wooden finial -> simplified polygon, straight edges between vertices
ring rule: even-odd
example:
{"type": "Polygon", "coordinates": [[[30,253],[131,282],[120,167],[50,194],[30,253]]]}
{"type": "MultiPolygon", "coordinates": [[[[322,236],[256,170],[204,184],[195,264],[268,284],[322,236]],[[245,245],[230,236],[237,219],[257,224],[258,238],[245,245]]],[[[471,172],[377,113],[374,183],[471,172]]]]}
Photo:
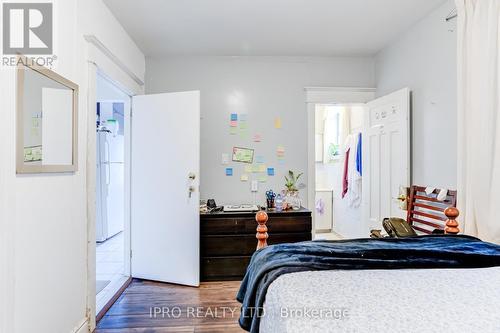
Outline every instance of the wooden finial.
{"type": "Polygon", "coordinates": [[[264,211],[260,211],[256,213],[256,217],[255,218],[258,223],[256,237],[258,241],[257,248],[257,250],[261,249],[268,246],[267,242],[268,236],[268,232],[267,234],[268,229],[266,225],[266,224],[268,220],[268,214],[264,211]]]}
{"type": "Polygon", "coordinates": [[[453,207],[449,207],[444,210],[444,213],[448,219],[446,222],[445,233],[446,234],[450,234],[455,235],[457,234],[461,231],[458,227],[459,225],[456,219],[459,215],[459,211],[457,208],[453,207]]]}

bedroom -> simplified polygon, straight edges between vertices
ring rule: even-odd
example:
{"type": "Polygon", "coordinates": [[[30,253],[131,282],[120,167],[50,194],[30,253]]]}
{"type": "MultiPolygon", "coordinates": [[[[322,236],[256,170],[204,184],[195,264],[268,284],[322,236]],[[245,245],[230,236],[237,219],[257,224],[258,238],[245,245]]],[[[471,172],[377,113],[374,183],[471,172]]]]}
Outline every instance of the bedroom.
{"type": "MultiPolygon", "coordinates": [[[[418,233],[454,226],[454,211],[445,216],[443,208],[457,205],[460,234],[477,236],[483,241],[500,244],[500,230],[493,210],[498,199],[497,76],[498,43],[484,36],[498,36],[499,0],[401,0],[229,1],[184,1],[46,0],[54,5],[54,63],[48,76],[75,84],[73,112],[73,164],[54,171],[38,165],[34,156],[41,153],[24,144],[24,165],[18,151],[20,75],[3,61],[1,87],[0,239],[1,332],[241,332],[240,303],[235,299],[257,245],[255,216],[254,205],[276,207],[267,211],[267,247],[259,252],[268,254],[270,262],[278,243],[294,244],[315,239],[327,247],[310,249],[324,258],[328,247],[386,232],[381,219],[394,216],[407,219],[418,233]],[[125,170],[122,255],[126,274],[106,302],[96,298],[96,186],[96,110],[101,76],[131,99],[131,111],[125,114],[125,170]],[[407,215],[407,200],[427,215],[407,215]],[[374,150],[369,133],[385,144],[374,150]],[[384,108],[396,115],[397,123],[385,118],[384,108]],[[412,195],[434,199],[427,203],[411,200],[412,195]],[[346,146],[347,137],[363,139],[358,149],[359,140],[346,146]],[[353,176],[360,185],[354,196],[353,176]],[[26,308],[35,310],[27,320],[26,308]],[[355,162],[359,151],[362,168],[355,162]]],[[[279,277],[269,288],[263,308],[312,308],[329,312],[334,325],[310,328],[298,312],[279,318],[266,317],[259,323],[261,332],[377,331],[385,328],[383,321],[395,299],[396,289],[411,295],[397,306],[404,307],[413,301],[428,311],[408,310],[392,331],[444,331],[474,324],[486,332],[500,330],[496,315],[479,314],[486,306],[498,306],[498,269],[498,255],[471,264],[467,259],[466,243],[491,254],[499,249],[458,236],[443,236],[449,243],[429,244],[445,252],[448,246],[459,248],[453,260],[463,260],[450,277],[446,264],[435,270],[423,269],[406,270],[368,269],[360,258],[361,270],[308,269],[279,277]],[[448,313],[451,323],[433,317],[431,327],[407,328],[419,318],[428,319],[430,311],[448,313]],[[380,303],[362,309],[358,298],[369,300],[379,297],[380,303]],[[471,305],[473,294],[490,294],[481,304],[471,305]],[[344,291],[335,302],[328,303],[339,284],[344,291]],[[467,289],[463,297],[454,295],[453,287],[467,289]],[[442,297],[427,287],[431,279],[442,297]],[[366,279],[391,283],[365,283],[366,279]]],[[[33,116],[25,133],[35,134],[47,124],[33,116]]],[[[412,239],[397,239],[394,246],[411,246],[412,239]]],[[[260,328],[243,320],[242,327],[255,331],[260,328]]],[[[257,300],[243,304],[247,307],[262,306],[257,300]]],[[[393,244],[388,240],[374,240],[370,244],[393,244]]],[[[347,243],[353,252],[359,243],[347,243]]],[[[380,248],[388,257],[392,249],[380,248]]],[[[418,245],[411,254],[421,255],[418,245]]],[[[327,264],[338,265],[336,257],[327,264]]]]}

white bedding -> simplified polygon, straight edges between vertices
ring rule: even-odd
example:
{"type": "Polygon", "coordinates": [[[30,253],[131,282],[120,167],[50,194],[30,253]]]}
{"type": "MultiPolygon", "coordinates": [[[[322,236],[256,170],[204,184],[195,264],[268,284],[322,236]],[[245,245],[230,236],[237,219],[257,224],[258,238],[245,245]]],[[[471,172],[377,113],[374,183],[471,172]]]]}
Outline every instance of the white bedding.
{"type": "Polygon", "coordinates": [[[466,333],[470,332],[493,333],[500,333],[500,267],[475,269],[448,269],[323,271],[294,273],[281,276],[269,286],[264,306],[265,314],[261,320],[260,333],[301,332],[371,332],[413,332],[466,333]]]}

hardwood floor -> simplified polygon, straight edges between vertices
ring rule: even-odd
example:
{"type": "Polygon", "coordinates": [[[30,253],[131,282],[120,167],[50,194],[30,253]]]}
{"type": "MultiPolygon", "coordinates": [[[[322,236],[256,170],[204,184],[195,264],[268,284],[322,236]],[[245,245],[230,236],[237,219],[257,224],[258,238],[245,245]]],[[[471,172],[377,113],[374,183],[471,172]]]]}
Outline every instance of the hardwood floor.
{"type": "Polygon", "coordinates": [[[200,333],[237,332],[246,332],[239,327],[238,322],[241,304],[234,300],[240,284],[240,281],[206,282],[197,288],[134,279],[130,285],[118,299],[97,325],[96,333],[175,333],[193,332],[200,333]]]}

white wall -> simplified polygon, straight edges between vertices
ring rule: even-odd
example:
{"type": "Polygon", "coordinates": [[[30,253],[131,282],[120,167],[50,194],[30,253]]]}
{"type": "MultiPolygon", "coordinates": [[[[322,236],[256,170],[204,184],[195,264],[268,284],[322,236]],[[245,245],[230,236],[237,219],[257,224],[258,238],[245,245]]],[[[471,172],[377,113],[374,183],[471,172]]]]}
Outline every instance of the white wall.
{"type": "Polygon", "coordinates": [[[413,133],[413,184],[443,187],[455,189],[457,176],[456,163],[457,94],[456,45],[456,19],[449,22],[444,21],[447,16],[454,7],[454,1],[450,0],[431,13],[398,39],[379,53],[376,58],[376,71],[377,93],[380,96],[407,86],[411,89],[413,102],[413,123],[412,127],[413,133]]]}
{"type": "Polygon", "coordinates": [[[63,174],[15,175],[15,74],[13,70],[2,69],[0,75],[0,134],[0,268],[0,332],[5,333],[59,333],[76,332],[87,319],[87,243],[87,106],[87,45],[83,38],[84,34],[94,33],[103,40],[140,78],[144,71],[144,59],[141,53],[100,0],[66,0],[57,2],[57,36],[59,40],[57,72],[78,84],[80,88],[79,111],[79,152],[78,156],[79,170],[73,174],[63,174]]]}
{"type": "MultiPolygon", "coordinates": [[[[218,203],[233,203],[254,202],[253,196],[250,191],[250,183],[240,182],[240,176],[244,170],[244,165],[236,163],[229,164],[234,168],[234,177],[225,177],[225,166],[221,164],[221,154],[225,152],[230,153],[233,146],[242,146],[256,149],[255,154],[264,156],[266,165],[275,168],[276,176],[268,177],[268,181],[259,185],[257,203],[264,203],[265,197],[264,192],[271,188],[276,191],[284,188],[284,174],[290,169],[296,171],[305,172],[302,181],[307,184],[307,121],[304,86],[372,87],[374,83],[374,64],[372,58],[311,58],[275,57],[169,57],[158,59],[147,59],[146,72],[146,85],[147,93],[153,93],[189,90],[201,90],[201,195],[202,199],[215,198],[218,203]],[[248,114],[249,138],[243,138],[229,134],[229,117],[232,112],[248,114]],[[285,160],[283,164],[278,163],[276,156],[276,149],[279,144],[285,146],[285,160]],[[257,132],[263,135],[262,143],[252,142],[252,135],[257,132]],[[282,120],[282,129],[275,129],[273,119],[279,116],[282,120]]],[[[300,197],[307,201],[307,194],[304,190],[300,197]]]]}

